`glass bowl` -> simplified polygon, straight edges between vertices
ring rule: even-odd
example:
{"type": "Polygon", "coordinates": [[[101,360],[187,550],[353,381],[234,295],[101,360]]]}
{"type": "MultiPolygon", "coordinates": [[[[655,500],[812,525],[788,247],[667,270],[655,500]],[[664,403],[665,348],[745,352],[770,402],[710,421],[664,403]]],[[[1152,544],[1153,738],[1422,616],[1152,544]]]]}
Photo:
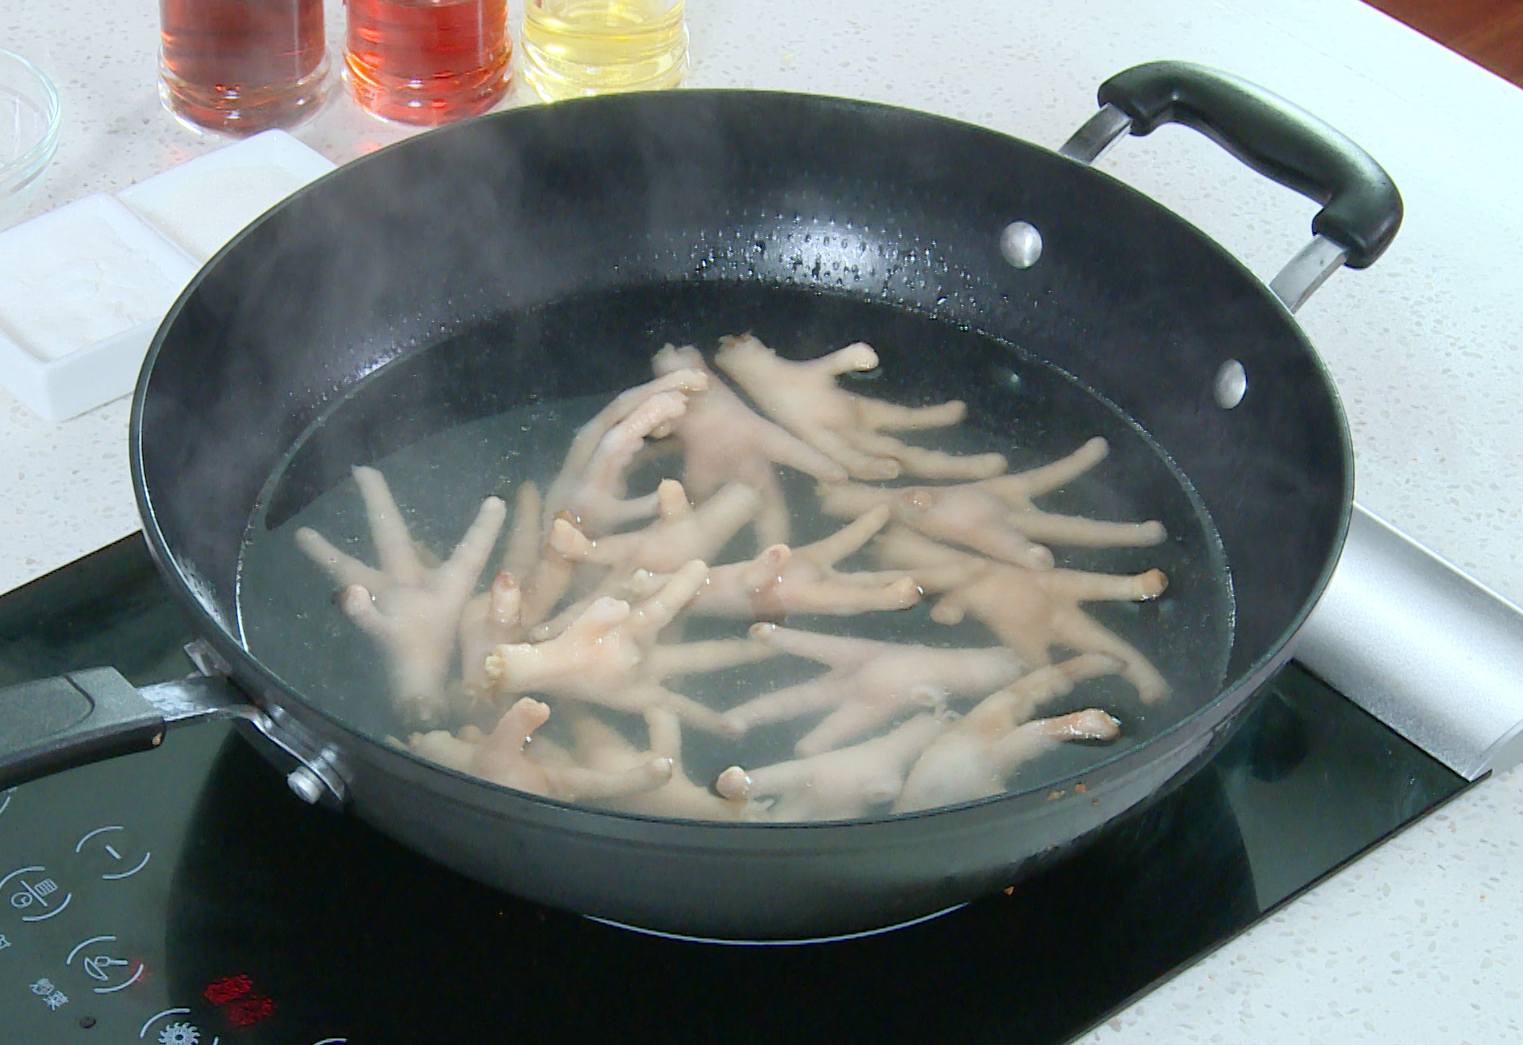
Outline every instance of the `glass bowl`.
{"type": "Polygon", "coordinates": [[[11,52],[0,50],[0,217],[19,206],[48,165],[57,147],[61,122],[61,109],[58,94],[52,82],[31,62],[11,52]]]}

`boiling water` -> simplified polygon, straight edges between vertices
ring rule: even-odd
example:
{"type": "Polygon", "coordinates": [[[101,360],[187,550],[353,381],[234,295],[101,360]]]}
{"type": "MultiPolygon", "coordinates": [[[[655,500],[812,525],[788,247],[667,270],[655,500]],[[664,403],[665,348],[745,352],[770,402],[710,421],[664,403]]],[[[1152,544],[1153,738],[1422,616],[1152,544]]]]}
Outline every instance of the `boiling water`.
{"type": "Polygon", "coordinates": [[[677,85],[687,69],[687,37],[682,0],[527,0],[522,28],[525,81],[545,100],[624,91],[661,89],[677,85]]]}
{"type": "MultiPolygon", "coordinates": [[[[406,735],[392,715],[384,666],[373,644],[332,604],[333,582],[294,547],[295,529],[309,525],[352,555],[374,563],[368,525],[349,466],[371,463],[384,473],[416,540],[442,558],[448,555],[486,496],[496,494],[512,504],[516,484],[529,479],[547,488],[576,429],[623,388],[649,379],[649,356],[681,326],[708,351],[718,335],[740,329],[747,300],[717,308],[717,289],[666,292],[611,294],[493,321],[379,370],[317,422],[270,482],[249,532],[240,574],[239,621],[248,647],[286,681],[329,711],[371,735],[406,735]],[[562,395],[561,384],[602,387],[600,395],[562,395]],[[431,409],[448,415],[413,420],[431,409]],[[679,318],[651,323],[648,314],[679,318]]],[[[1171,579],[1167,592],[1149,603],[1086,603],[1086,612],[1142,651],[1170,683],[1173,694],[1158,707],[1144,707],[1129,684],[1113,676],[1091,680],[1043,709],[1044,716],[1099,706],[1121,719],[1123,736],[1111,745],[1066,744],[1017,770],[1011,789],[1033,787],[1078,772],[1155,735],[1205,703],[1222,685],[1232,641],[1233,598],[1219,539],[1197,495],[1160,447],[1113,406],[1054,368],[993,339],[899,310],[791,291],[761,294],[750,307],[802,319],[748,324],[762,340],[788,355],[807,359],[861,336],[878,347],[883,365],[875,373],[842,377],[844,388],[917,406],[956,397],[969,402],[969,418],[955,429],[911,434],[906,440],[956,453],[1004,452],[1013,472],[1051,462],[1097,434],[1110,441],[1111,455],[1091,472],[1040,501],[1046,510],[1118,520],[1160,519],[1170,538],[1155,548],[1053,549],[1060,567],[1118,574],[1161,568],[1171,579]]],[[[938,646],[984,647],[996,644],[986,627],[970,618],[953,628],[929,620],[933,596],[912,609],[842,618],[794,616],[788,627],[938,646]]],[[[792,744],[819,716],[755,729],[738,743],[685,730],[684,756],[693,779],[711,780],[728,765],[759,766],[791,757],[792,744]]],[[[671,682],[673,688],[721,710],[821,673],[824,667],[790,656],[671,682]]],[[[805,545],[845,525],[817,511],[813,479],[781,470],[794,516],[792,544],[805,545]]],[[[673,454],[640,465],[631,476],[630,496],[649,492],[663,476],[681,477],[681,459],[673,454]]],[[[749,621],[689,620],[685,639],[744,636],[749,621]]],[[[748,559],[756,550],[747,528],[714,563],[748,559]]],[[[840,570],[874,569],[870,545],[838,566],[840,570]]],[[[638,744],[644,736],[638,719],[607,713],[638,744]]],[[[556,737],[556,717],[544,729],[556,737]]]]}

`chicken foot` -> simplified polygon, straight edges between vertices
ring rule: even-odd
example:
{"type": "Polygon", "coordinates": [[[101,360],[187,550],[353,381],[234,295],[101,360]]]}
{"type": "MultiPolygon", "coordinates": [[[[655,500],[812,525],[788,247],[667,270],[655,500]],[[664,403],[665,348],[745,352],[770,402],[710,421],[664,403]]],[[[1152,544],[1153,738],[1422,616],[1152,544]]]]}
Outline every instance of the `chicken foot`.
{"type": "Polygon", "coordinates": [[[572,698],[636,715],[656,706],[671,710],[688,723],[711,732],[727,734],[731,731],[717,711],[664,687],[661,682],[670,676],[717,670],[772,656],[773,650],[745,639],[661,646],[656,643],[657,633],[690,603],[705,582],[709,569],[696,559],[668,578],[660,588],[633,607],[628,602],[607,597],[597,599],[560,634],[543,642],[499,644],[485,660],[485,675],[498,694],[513,694],[538,691],[572,698]]]}
{"type": "Polygon", "coordinates": [[[750,770],[735,765],[722,772],[714,785],[719,796],[729,799],[779,796],[770,811],[771,818],[783,821],[849,819],[860,817],[876,806],[894,801],[899,796],[909,767],[948,725],[947,717],[923,712],[888,733],[856,745],[750,770]]]}
{"type": "Polygon", "coordinates": [[[739,481],[758,493],[760,504],[753,523],[759,548],[789,541],[790,512],[774,466],[791,467],[827,484],[844,481],[848,474],[837,462],[778,425],[758,415],[708,369],[700,352],[692,346],[676,347],[668,344],[653,357],[653,372],[663,376],[685,369],[701,372],[709,378],[707,390],[690,398],[686,413],[671,422],[671,436],[680,445],[684,455],[683,483],[690,494],[701,500],[712,496],[726,481],[739,481]]]}
{"type": "Polygon", "coordinates": [[[1059,664],[1040,668],[983,700],[935,740],[912,767],[892,811],[898,813],[933,808],[1001,794],[1015,768],[1060,743],[1077,740],[1106,741],[1118,735],[1120,722],[1101,710],[1091,709],[1052,718],[1030,721],[1038,707],[1069,694],[1079,681],[1116,671],[1121,663],[1106,654],[1085,654],[1059,664]]]}
{"type": "Polygon", "coordinates": [[[765,819],[765,809],[743,796],[735,799],[724,798],[707,787],[695,783],[684,771],[681,754],[681,726],[678,716],[663,708],[652,708],[644,712],[651,750],[642,752],[627,740],[622,733],[590,714],[579,715],[573,722],[574,752],[579,761],[590,768],[612,773],[624,772],[638,768],[654,756],[670,760],[672,768],[670,779],[659,787],[644,792],[617,797],[604,803],[611,808],[653,815],[702,820],[751,821],[765,819]]]}
{"type": "Polygon", "coordinates": [[[711,560],[756,513],[760,505],[759,497],[754,489],[740,482],[728,483],[695,509],[680,481],[666,478],[657,487],[658,519],[643,529],[588,540],[580,561],[612,567],[617,572],[626,574],[637,568],[656,573],[672,573],[692,559],[711,560]]]}
{"type": "Polygon", "coordinates": [[[659,520],[642,529],[590,540],[565,519],[557,519],[559,545],[571,561],[609,567],[605,580],[584,597],[533,629],[531,637],[538,642],[555,636],[599,597],[616,596],[624,590],[633,571],[642,570],[652,573],[669,574],[691,559],[711,560],[754,515],[759,503],[755,491],[741,483],[730,483],[695,510],[680,482],[668,478],[657,486],[659,520]]]}
{"type": "Polygon", "coordinates": [[[352,469],[365,507],[380,568],[371,567],[341,551],[310,527],[299,528],[294,537],[299,548],[342,586],[337,601],[343,614],[377,641],[386,656],[395,708],[405,719],[423,724],[439,721],[449,710],[448,687],[457,628],[505,520],[507,506],[497,497],[486,498],[468,530],[448,559],[438,566],[427,565],[414,542],[384,478],[377,469],[362,466],[352,469]]]}
{"type": "Polygon", "coordinates": [[[889,722],[902,713],[915,708],[942,707],[950,698],[987,693],[1019,677],[1025,665],[1008,647],[947,649],[827,635],[778,627],[772,624],[755,624],[749,632],[754,639],[781,652],[797,655],[830,666],[826,675],[758,697],[725,712],[724,719],[739,731],[824,710],[830,713],[794,745],[796,754],[805,757],[827,751],[889,722]]]}
{"type": "Polygon", "coordinates": [[[532,734],[550,718],[550,706],[525,696],[511,706],[491,732],[485,733],[473,726],[463,727],[456,736],[442,730],[411,735],[407,747],[415,753],[446,766],[504,786],[569,802],[610,799],[659,789],[670,780],[673,770],[672,759],[650,753],[614,769],[578,765],[567,752],[548,741],[534,739],[532,734]]]}
{"type": "Polygon", "coordinates": [[[1144,703],[1155,704],[1168,694],[1168,684],[1140,651],[1084,613],[1079,604],[1092,601],[1145,601],[1159,596],[1167,586],[1167,576],[1156,568],[1136,575],[1111,575],[1061,569],[1036,571],[990,560],[938,544],[907,529],[897,528],[881,537],[876,549],[881,561],[907,569],[921,589],[942,594],[929,616],[939,624],[956,625],[969,613],[989,627],[1000,641],[1012,647],[1029,665],[1040,666],[1051,662],[1051,648],[1058,645],[1078,652],[1107,653],[1122,662],[1119,674],[1133,684],[1144,703]]]}
{"type": "Polygon", "coordinates": [[[854,517],[882,503],[890,506],[893,520],[927,536],[975,550],[996,559],[1032,569],[1046,569],[1054,563],[1051,552],[1039,542],[1088,547],[1154,546],[1167,538],[1163,524],[1152,520],[1140,523],[1112,522],[1046,512],[1036,507],[1033,498],[1055,491],[1092,469],[1108,454],[1108,443],[1098,436],[1061,460],[1030,470],[952,486],[887,488],[845,483],[819,489],[822,511],[836,517],[854,517]]]}
{"type": "Polygon", "coordinates": [[[563,512],[586,533],[602,536],[628,523],[655,515],[658,505],[656,494],[627,499],[626,475],[637,453],[644,447],[646,438],[662,438],[671,433],[673,423],[684,414],[691,396],[708,388],[709,376],[701,371],[682,368],[620,394],[606,407],[578,430],[560,471],[545,494],[545,529],[553,517],[563,512]]]}
{"type": "MultiPolygon", "coordinates": [[[[794,550],[785,545],[773,545],[751,560],[712,567],[707,582],[692,601],[691,614],[777,621],[793,613],[848,615],[877,610],[900,610],[918,603],[921,592],[907,571],[837,572],[834,564],[858,550],[885,525],[889,510],[881,508],[868,513],[828,537],[794,550]]],[[[648,592],[667,578],[637,570],[627,586],[632,593],[648,592]]]]}
{"type": "Polygon", "coordinates": [[[714,365],[735,380],[765,414],[796,436],[842,465],[853,478],[869,480],[892,479],[903,471],[921,477],[976,479],[1000,474],[1007,464],[998,453],[958,456],[909,445],[881,433],[885,430],[902,431],[944,427],[959,423],[966,415],[966,404],[955,400],[928,407],[907,407],[847,392],[836,385],[836,378],[845,373],[872,370],[880,363],[873,348],[860,342],[810,361],[785,360],[751,334],[723,338],[714,365]]]}
{"type": "Polygon", "coordinates": [[[490,695],[491,687],[484,673],[484,661],[496,645],[520,641],[553,610],[570,587],[584,538],[568,521],[557,517],[552,523],[548,538],[540,545],[540,499],[533,483],[519,485],[513,525],[501,565],[487,591],[469,600],[460,615],[459,634],[463,689],[468,712],[490,695]],[[519,577],[528,578],[521,586],[519,577]]]}

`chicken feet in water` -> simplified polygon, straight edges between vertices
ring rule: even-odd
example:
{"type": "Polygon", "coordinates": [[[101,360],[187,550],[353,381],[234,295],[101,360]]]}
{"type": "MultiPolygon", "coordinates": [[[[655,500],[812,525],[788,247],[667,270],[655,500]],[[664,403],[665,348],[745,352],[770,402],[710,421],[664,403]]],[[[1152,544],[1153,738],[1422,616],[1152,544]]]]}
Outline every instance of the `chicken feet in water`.
{"type": "Polygon", "coordinates": [[[688,819],[732,821],[755,821],[768,818],[762,806],[743,797],[728,799],[692,781],[683,769],[681,754],[681,726],[677,716],[664,708],[651,708],[645,714],[651,750],[642,752],[629,742],[624,735],[591,714],[578,716],[572,725],[577,759],[590,769],[619,773],[637,769],[654,756],[669,759],[672,767],[670,780],[655,789],[614,798],[601,804],[619,810],[688,819]]]}
{"type": "Polygon", "coordinates": [[[644,528],[590,540],[565,519],[556,519],[557,536],[566,556],[576,562],[610,567],[604,581],[592,592],[534,629],[531,637],[537,642],[557,635],[598,597],[618,595],[625,589],[632,573],[637,570],[666,575],[694,558],[710,561],[755,514],[759,502],[756,492],[742,483],[730,483],[695,510],[680,482],[668,478],[660,483],[657,490],[660,519],[644,528]]]}
{"type": "Polygon", "coordinates": [[[569,802],[610,798],[646,792],[662,787],[671,777],[674,768],[670,758],[649,754],[613,770],[577,765],[570,755],[547,740],[534,741],[532,755],[528,749],[534,732],[550,718],[549,706],[524,696],[508,710],[490,734],[468,725],[454,735],[441,730],[411,735],[407,746],[411,751],[440,764],[512,788],[569,802]]]}
{"type": "Polygon", "coordinates": [[[758,415],[706,368],[702,354],[692,346],[677,347],[667,344],[653,359],[654,372],[663,376],[685,369],[702,372],[708,379],[707,390],[690,398],[685,413],[671,423],[672,438],[681,446],[684,456],[683,482],[689,494],[702,501],[732,479],[756,490],[761,502],[754,522],[758,547],[788,542],[790,533],[789,511],[774,465],[790,466],[826,484],[844,481],[848,475],[841,465],[784,429],[758,415]]]}
{"type": "MultiPolygon", "coordinates": [[[[920,591],[907,571],[840,573],[833,565],[862,547],[887,521],[888,509],[880,508],[868,513],[828,537],[798,549],[774,544],[752,560],[718,566],[709,570],[708,583],[693,599],[690,611],[697,615],[777,621],[792,613],[850,615],[869,611],[904,609],[919,602],[920,591]]],[[[627,586],[632,593],[644,593],[667,581],[665,577],[637,571],[627,586]]]]}
{"type": "Polygon", "coordinates": [[[1168,684],[1141,652],[1084,613],[1079,604],[1091,601],[1145,601],[1159,596],[1167,587],[1167,577],[1156,568],[1137,575],[1111,575],[1059,569],[1036,571],[997,562],[941,545],[906,529],[895,528],[882,536],[875,549],[881,561],[908,570],[924,591],[944,593],[929,614],[938,624],[958,624],[968,612],[988,626],[1002,642],[1012,647],[1031,666],[1050,664],[1052,647],[1065,647],[1078,652],[1110,654],[1121,662],[1119,674],[1133,684],[1144,703],[1157,703],[1168,694],[1168,684]]]}
{"type": "Polygon", "coordinates": [[[578,430],[561,470],[545,496],[545,528],[554,516],[564,511],[584,532],[596,536],[609,533],[632,521],[655,515],[659,503],[655,494],[627,499],[626,472],[647,438],[661,438],[671,433],[673,423],[685,413],[691,395],[705,391],[710,377],[703,371],[680,369],[622,393],[578,430]]]}
{"type": "Polygon", "coordinates": [[[1002,794],[1014,768],[1060,743],[1075,740],[1111,740],[1119,733],[1119,721],[1094,708],[1054,718],[1029,721],[1039,706],[1069,694],[1078,681],[1114,672],[1121,664],[1106,654],[1085,654],[1056,665],[1040,668],[979,703],[931,744],[912,767],[892,811],[896,813],[928,809],[1002,794]]]}
{"type": "Polygon", "coordinates": [[[1165,529],[1157,520],[1140,523],[1111,522],[1050,513],[1038,509],[1032,499],[1062,487],[1092,469],[1109,453],[1106,440],[1096,437],[1060,461],[1030,470],[954,486],[889,488],[844,484],[819,489],[822,511],[837,517],[855,517],[878,505],[889,505],[895,521],[929,537],[970,548],[996,559],[1033,569],[1047,569],[1053,565],[1052,553],[1038,542],[1092,547],[1153,546],[1166,539],[1165,529]]]}
{"type": "Polygon", "coordinates": [[[683,483],[667,478],[659,484],[657,491],[658,520],[641,529],[588,540],[580,550],[579,561],[611,567],[617,575],[626,576],[636,568],[655,573],[672,573],[692,559],[711,560],[755,514],[759,506],[759,498],[753,488],[738,482],[728,484],[697,508],[689,501],[683,483]]]}
{"type": "Polygon", "coordinates": [[[539,544],[541,505],[535,484],[525,482],[519,486],[513,526],[499,572],[495,575],[488,591],[472,598],[461,612],[459,629],[465,713],[473,712],[490,694],[491,687],[484,673],[485,660],[495,646],[522,640],[559,602],[570,586],[585,538],[561,517],[552,522],[548,539],[539,544]],[[520,585],[519,577],[528,578],[520,585]]]}
{"type": "Polygon", "coordinates": [[[750,770],[734,765],[720,774],[715,786],[719,795],[732,800],[748,797],[780,796],[770,811],[771,818],[784,821],[850,819],[863,816],[874,806],[894,801],[900,793],[909,767],[949,724],[945,716],[926,713],[913,717],[889,733],[857,745],[750,770]]]}
{"type": "Polygon", "coordinates": [[[787,361],[750,334],[723,338],[714,365],[734,379],[767,415],[807,443],[841,464],[853,478],[869,480],[892,479],[904,471],[921,477],[976,479],[996,475],[1005,470],[1006,460],[998,454],[982,454],[963,457],[912,446],[881,433],[884,429],[897,431],[944,427],[960,422],[966,414],[965,404],[957,400],[922,408],[902,406],[846,392],[835,383],[840,374],[877,368],[878,354],[869,346],[860,342],[810,361],[787,361]]]}
{"type": "Polygon", "coordinates": [[[506,517],[505,503],[495,497],[486,498],[469,529],[447,561],[436,567],[425,565],[380,471],[358,466],[352,472],[363,499],[380,568],[373,568],[342,552],[311,528],[301,527],[294,536],[298,547],[342,587],[337,601],[343,614],[380,643],[387,661],[396,711],[406,720],[422,724],[439,721],[449,710],[448,686],[457,628],[506,517]]]}
{"type": "Polygon", "coordinates": [[[569,697],[628,713],[642,713],[651,708],[667,708],[698,728],[726,735],[731,731],[717,711],[672,691],[661,684],[667,677],[717,670],[773,656],[773,650],[745,639],[708,641],[666,646],[656,644],[657,633],[691,602],[709,573],[702,561],[694,560],[667,579],[662,586],[633,609],[628,602],[605,597],[595,601],[560,634],[544,642],[498,645],[486,659],[483,671],[497,693],[512,694],[536,691],[569,697]]]}
{"type": "Polygon", "coordinates": [[[1003,646],[985,649],[946,649],[835,636],[778,627],[772,624],[755,624],[750,636],[769,647],[828,665],[831,670],[824,675],[756,698],[725,712],[724,719],[739,731],[828,709],[831,713],[795,744],[795,752],[802,757],[818,754],[888,723],[909,709],[943,706],[951,697],[985,694],[1019,677],[1024,665],[1013,651],[1003,646]]]}

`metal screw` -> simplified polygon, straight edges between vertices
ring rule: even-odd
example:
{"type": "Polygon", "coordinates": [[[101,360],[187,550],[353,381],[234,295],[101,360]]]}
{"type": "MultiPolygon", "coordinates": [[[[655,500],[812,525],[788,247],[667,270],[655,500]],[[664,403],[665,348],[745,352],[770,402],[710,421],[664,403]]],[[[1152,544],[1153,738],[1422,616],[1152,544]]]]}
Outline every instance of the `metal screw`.
{"type": "Polygon", "coordinates": [[[286,778],[288,785],[295,794],[310,804],[316,804],[325,792],[327,788],[316,773],[304,764],[292,770],[286,778]]]}

